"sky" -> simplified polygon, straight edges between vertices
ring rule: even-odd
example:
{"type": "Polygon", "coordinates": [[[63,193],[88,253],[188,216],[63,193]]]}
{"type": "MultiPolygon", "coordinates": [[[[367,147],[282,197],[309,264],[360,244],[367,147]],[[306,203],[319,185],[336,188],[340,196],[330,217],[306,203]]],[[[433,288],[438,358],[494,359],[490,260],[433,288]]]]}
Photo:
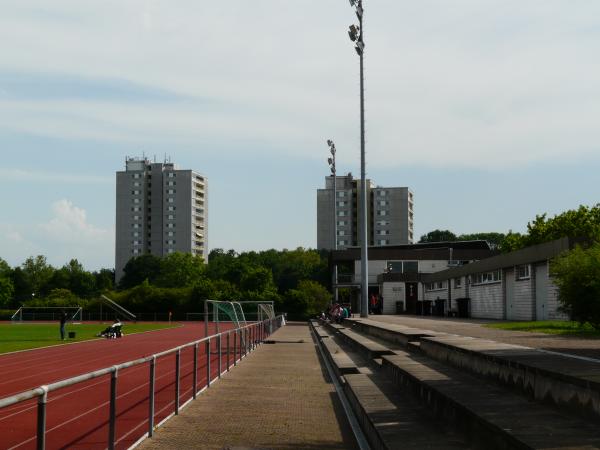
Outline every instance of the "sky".
{"type": "MultiPolygon", "coordinates": [[[[16,267],[29,256],[43,254],[57,267],[76,257],[89,270],[114,266],[115,172],[124,169],[126,157],[169,158],[179,166],[205,174],[209,184],[209,247],[242,251],[316,246],[316,192],[329,172],[327,138],[336,142],[338,173],[360,174],[359,65],[346,29],[357,20],[347,0],[229,0],[225,3],[203,0],[18,0],[0,0],[0,257],[16,267]]],[[[366,136],[367,176],[380,186],[410,186],[415,198],[415,236],[440,228],[458,233],[523,231],[536,214],[553,214],[600,201],[600,58],[600,3],[587,0],[364,0],[366,136]]]]}

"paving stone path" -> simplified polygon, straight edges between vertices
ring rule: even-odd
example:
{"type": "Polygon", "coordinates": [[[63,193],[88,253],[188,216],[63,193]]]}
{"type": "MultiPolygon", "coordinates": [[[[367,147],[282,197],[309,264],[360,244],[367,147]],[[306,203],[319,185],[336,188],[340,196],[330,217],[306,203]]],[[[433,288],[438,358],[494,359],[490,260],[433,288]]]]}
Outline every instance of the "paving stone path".
{"type": "Polygon", "coordinates": [[[179,416],[173,418],[156,431],[153,438],[145,440],[138,448],[143,449],[278,449],[357,449],[354,438],[334,389],[320,363],[317,349],[306,324],[288,324],[269,337],[277,343],[262,345],[184,409],[179,416]]]}
{"type": "MultiPolygon", "coordinates": [[[[446,318],[428,318],[416,316],[392,315],[371,315],[368,319],[389,323],[417,328],[487,339],[511,344],[588,357],[600,359],[600,339],[585,339],[569,336],[561,336],[530,332],[501,330],[482,326],[487,323],[494,323],[493,321],[446,318]]],[[[353,317],[358,318],[358,314],[353,317]]]]}

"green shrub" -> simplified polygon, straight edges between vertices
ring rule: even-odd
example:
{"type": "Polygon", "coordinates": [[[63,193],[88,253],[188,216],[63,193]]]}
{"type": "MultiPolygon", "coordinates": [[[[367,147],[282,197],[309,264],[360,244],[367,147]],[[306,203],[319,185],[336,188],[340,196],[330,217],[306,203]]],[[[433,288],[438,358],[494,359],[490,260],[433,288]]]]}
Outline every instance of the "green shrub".
{"type": "Polygon", "coordinates": [[[555,259],[551,265],[551,272],[559,289],[559,299],[562,304],[562,309],[570,315],[572,319],[582,324],[588,322],[596,329],[600,330],[600,242],[588,248],[577,247],[555,259]]]}

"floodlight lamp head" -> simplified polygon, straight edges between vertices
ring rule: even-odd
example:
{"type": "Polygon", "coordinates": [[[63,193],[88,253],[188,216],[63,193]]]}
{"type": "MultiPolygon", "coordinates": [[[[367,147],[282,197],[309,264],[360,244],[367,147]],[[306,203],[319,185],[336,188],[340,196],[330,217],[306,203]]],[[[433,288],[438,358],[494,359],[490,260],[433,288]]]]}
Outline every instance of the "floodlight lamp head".
{"type": "Polygon", "coordinates": [[[349,0],[350,6],[354,7],[356,5],[356,1],[358,0],[349,0]]]}
{"type": "Polygon", "coordinates": [[[361,5],[358,5],[356,10],[356,14],[358,19],[361,20],[363,15],[363,9],[361,5]]]}
{"type": "Polygon", "coordinates": [[[327,145],[331,147],[333,145],[333,141],[329,139],[328,141],[327,139],[327,145]]]}
{"type": "Polygon", "coordinates": [[[349,25],[349,29],[348,33],[350,38],[354,43],[358,38],[359,28],[355,25],[351,25],[350,27],[349,25]]]}
{"type": "Polygon", "coordinates": [[[327,159],[329,165],[332,165],[333,161],[331,157],[329,159],[328,157],[328,161],[327,159]]]}

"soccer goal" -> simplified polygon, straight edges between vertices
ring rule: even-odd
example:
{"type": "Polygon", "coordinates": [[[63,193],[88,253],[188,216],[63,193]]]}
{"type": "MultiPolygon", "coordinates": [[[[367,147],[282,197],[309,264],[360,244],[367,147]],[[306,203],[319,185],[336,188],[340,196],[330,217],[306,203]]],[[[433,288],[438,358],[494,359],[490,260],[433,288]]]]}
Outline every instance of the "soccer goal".
{"type": "Polygon", "coordinates": [[[257,305],[258,321],[260,322],[271,319],[275,319],[275,315],[274,306],[272,302],[267,303],[258,303],[257,305]]]}
{"type": "Polygon", "coordinates": [[[68,321],[77,322],[82,320],[82,307],[77,306],[75,307],[29,307],[23,306],[16,311],[11,318],[12,323],[20,323],[30,321],[58,321],[64,311],[67,315],[68,321]]]}
{"type": "Polygon", "coordinates": [[[209,322],[213,322],[216,327],[216,332],[219,332],[219,324],[224,323],[231,323],[236,328],[247,325],[244,312],[239,302],[210,300],[205,300],[204,307],[205,332],[208,337],[209,333],[209,322]]]}
{"type": "MultiPolygon", "coordinates": [[[[208,336],[209,322],[214,322],[217,332],[219,332],[219,324],[224,323],[232,324],[236,328],[244,326],[249,322],[261,322],[266,320],[275,318],[274,301],[238,301],[240,302],[228,301],[205,300],[204,307],[205,310],[203,314],[205,323],[205,330],[208,336]]],[[[192,320],[201,313],[188,313],[187,317],[192,320]]]]}

